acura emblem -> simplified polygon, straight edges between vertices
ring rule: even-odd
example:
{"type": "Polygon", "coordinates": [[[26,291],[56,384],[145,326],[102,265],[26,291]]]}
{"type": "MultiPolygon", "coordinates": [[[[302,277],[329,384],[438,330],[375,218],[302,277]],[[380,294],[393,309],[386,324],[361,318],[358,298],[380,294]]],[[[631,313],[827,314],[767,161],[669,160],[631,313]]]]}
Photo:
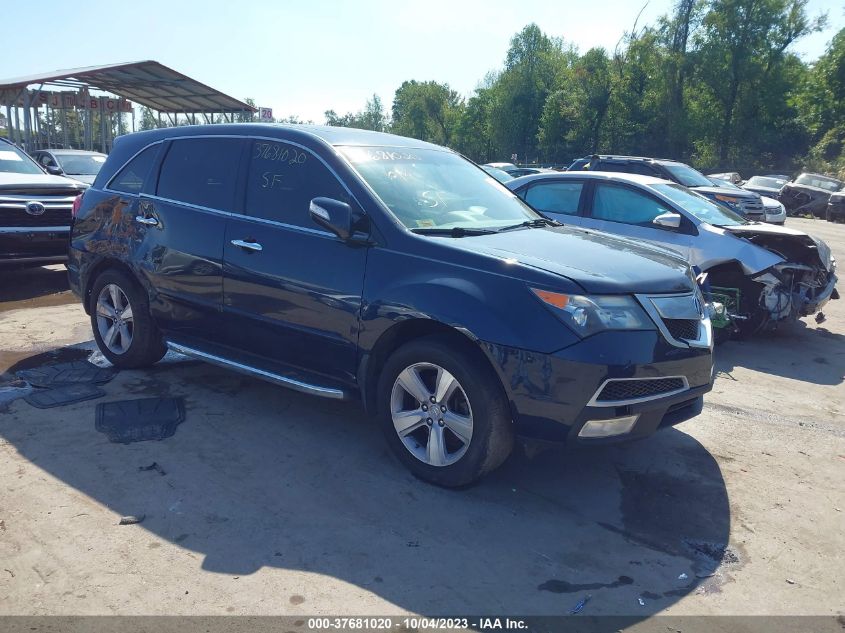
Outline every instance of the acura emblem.
{"type": "Polygon", "coordinates": [[[36,201],[30,201],[25,204],[25,209],[28,214],[32,216],[38,216],[43,215],[46,209],[43,203],[36,201]]]}

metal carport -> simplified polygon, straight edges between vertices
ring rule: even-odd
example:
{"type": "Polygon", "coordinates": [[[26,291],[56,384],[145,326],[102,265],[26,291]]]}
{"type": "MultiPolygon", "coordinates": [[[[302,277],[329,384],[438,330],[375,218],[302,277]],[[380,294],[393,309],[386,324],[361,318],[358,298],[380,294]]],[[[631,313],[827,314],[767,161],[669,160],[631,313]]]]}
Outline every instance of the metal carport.
{"type": "MultiPolygon", "coordinates": [[[[180,113],[193,123],[197,123],[197,115],[201,115],[206,122],[212,122],[216,114],[224,120],[234,122],[236,114],[241,116],[255,112],[254,107],[155,61],[142,61],[62,70],[8,79],[0,81],[0,104],[5,106],[9,137],[31,151],[45,143],[41,135],[34,135],[34,113],[43,106],[49,121],[51,110],[59,110],[63,123],[64,145],[68,144],[66,114],[68,110],[82,110],[84,114],[85,135],[85,148],[92,149],[94,135],[92,128],[93,111],[99,113],[101,149],[105,152],[110,142],[105,118],[131,111],[134,128],[134,114],[132,103],[142,105],[158,112],[158,122],[162,125],[162,114],[168,118],[171,125],[177,125],[180,113]],[[90,96],[89,91],[106,92],[119,98],[116,104],[104,96],[90,96]],[[48,88],[59,88],[59,92],[51,92],[48,88]],[[19,125],[22,112],[23,126],[19,125]]],[[[122,118],[118,116],[118,129],[122,131],[122,118]]],[[[47,145],[51,144],[48,125],[47,145]]]]}

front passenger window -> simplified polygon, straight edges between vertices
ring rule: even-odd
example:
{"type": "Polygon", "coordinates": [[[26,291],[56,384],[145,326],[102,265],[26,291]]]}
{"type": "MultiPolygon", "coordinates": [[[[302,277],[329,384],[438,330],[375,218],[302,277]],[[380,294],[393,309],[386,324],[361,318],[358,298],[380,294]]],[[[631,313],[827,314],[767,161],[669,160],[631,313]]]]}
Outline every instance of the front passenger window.
{"type": "Polygon", "coordinates": [[[312,153],[290,143],[261,140],[254,140],[250,149],[245,211],[248,215],[287,224],[310,228],[317,228],[309,213],[310,201],[316,197],[326,197],[350,203],[346,191],[331,171],[312,153]]]}
{"type": "Polygon", "coordinates": [[[645,226],[653,226],[652,221],[660,214],[674,212],[654,198],[643,193],[628,188],[604,184],[597,184],[595,192],[592,213],[592,218],[616,222],[645,226]]]}

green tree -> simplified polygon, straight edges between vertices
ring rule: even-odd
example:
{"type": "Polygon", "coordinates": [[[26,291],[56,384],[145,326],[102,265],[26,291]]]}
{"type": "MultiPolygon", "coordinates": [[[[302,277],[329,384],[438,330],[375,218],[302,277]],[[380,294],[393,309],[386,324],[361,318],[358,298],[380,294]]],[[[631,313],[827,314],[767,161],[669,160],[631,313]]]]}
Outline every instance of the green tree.
{"type": "Polygon", "coordinates": [[[703,85],[710,93],[718,107],[719,128],[715,142],[717,156],[721,163],[739,159],[739,150],[748,150],[747,123],[753,122],[753,112],[760,103],[759,87],[783,69],[786,50],[797,39],[822,28],[826,15],[811,19],[806,14],[807,0],[711,0],[697,39],[699,57],[697,67],[703,85]]]}
{"type": "Polygon", "coordinates": [[[446,84],[441,84],[434,81],[419,82],[412,80],[404,82],[396,91],[393,104],[391,131],[397,134],[444,145],[451,145],[456,136],[457,125],[465,107],[461,96],[446,84]]]}

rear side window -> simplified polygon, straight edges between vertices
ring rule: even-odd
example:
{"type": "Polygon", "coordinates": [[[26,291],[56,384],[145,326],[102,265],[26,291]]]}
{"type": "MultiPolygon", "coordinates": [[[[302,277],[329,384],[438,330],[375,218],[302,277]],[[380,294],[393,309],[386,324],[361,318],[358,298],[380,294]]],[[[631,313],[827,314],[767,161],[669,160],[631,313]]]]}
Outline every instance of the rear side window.
{"type": "Polygon", "coordinates": [[[310,201],[316,197],[326,197],[350,203],[348,195],[338,180],[316,156],[301,148],[282,142],[254,140],[250,148],[249,168],[246,191],[246,213],[251,216],[283,223],[312,228],[316,227],[309,214],[310,201]]]}
{"type": "Polygon", "coordinates": [[[652,197],[631,189],[604,184],[600,184],[596,186],[593,204],[592,217],[596,219],[646,226],[651,226],[652,220],[662,214],[672,211],[652,197]]]}
{"type": "Polygon", "coordinates": [[[129,161],[113,178],[107,187],[114,191],[122,192],[132,194],[138,194],[142,192],[149,176],[157,155],[160,145],[157,144],[146,148],[129,161]]]}
{"type": "Polygon", "coordinates": [[[195,205],[228,211],[233,210],[242,142],[238,139],[226,138],[199,138],[177,140],[172,143],[162,164],[158,185],[157,194],[164,198],[195,205]]]}
{"type": "Polygon", "coordinates": [[[577,214],[580,197],[583,186],[582,182],[557,182],[535,185],[529,188],[523,199],[532,207],[541,212],[573,215],[577,214]]]}

